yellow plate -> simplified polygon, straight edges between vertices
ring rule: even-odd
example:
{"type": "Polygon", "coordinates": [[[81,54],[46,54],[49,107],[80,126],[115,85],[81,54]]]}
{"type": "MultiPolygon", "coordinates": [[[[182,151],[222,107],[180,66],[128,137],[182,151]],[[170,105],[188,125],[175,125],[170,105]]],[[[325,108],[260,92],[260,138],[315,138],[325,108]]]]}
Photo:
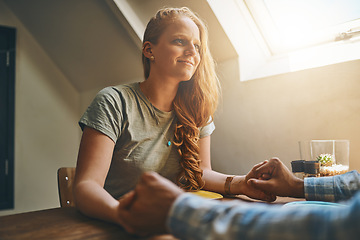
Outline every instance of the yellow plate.
{"type": "Polygon", "coordinates": [[[220,199],[224,197],[221,194],[213,192],[202,190],[198,190],[200,191],[189,192],[191,193],[205,198],[214,199],[220,199]]]}

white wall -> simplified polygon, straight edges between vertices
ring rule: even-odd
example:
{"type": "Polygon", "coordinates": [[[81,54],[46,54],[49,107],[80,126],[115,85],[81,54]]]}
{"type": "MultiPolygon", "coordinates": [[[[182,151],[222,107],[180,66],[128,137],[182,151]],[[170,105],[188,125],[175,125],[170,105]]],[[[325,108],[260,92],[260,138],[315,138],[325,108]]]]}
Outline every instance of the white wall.
{"type": "Polygon", "coordinates": [[[77,123],[79,116],[79,94],[29,33],[1,0],[0,1],[0,25],[13,27],[17,29],[16,59],[16,86],[15,109],[15,209],[0,211],[0,215],[4,215],[59,206],[57,183],[57,169],[62,166],[75,166],[80,137],[80,133],[77,123]]]}
{"type": "Polygon", "coordinates": [[[222,172],[234,174],[246,174],[254,164],[277,155],[290,168],[290,162],[300,158],[298,140],[323,139],[350,139],[350,169],[360,170],[360,83],[360,60],[300,71],[256,80],[239,82],[238,60],[234,59],[218,64],[223,91],[223,101],[215,118],[216,129],[212,137],[212,165],[214,169],[222,172]]]}

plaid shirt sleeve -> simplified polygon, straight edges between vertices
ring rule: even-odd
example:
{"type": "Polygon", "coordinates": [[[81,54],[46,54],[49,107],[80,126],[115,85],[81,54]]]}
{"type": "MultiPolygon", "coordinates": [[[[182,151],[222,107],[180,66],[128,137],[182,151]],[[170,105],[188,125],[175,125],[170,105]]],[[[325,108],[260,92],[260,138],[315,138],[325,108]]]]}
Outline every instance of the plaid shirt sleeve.
{"type": "Polygon", "coordinates": [[[312,206],[283,207],[275,204],[251,203],[245,203],[234,200],[225,202],[205,199],[188,193],[182,195],[176,200],[171,209],[167,221],[167,225],[170,232],[177,238],[191,240],[191,239],[206,240],[214,239],[229,240],[256,240],[260,239],[265,240],[298,240],[311,239],[330,240],[359,239],[360,233],[359,223],[360,221],[360,192],[346,205],[340,207],[312,206]]]}
{"type": "Polygon", "coordinates": [[[313,201],[322,201],[335,202],[348,199],[352,197],[360,188],[360,174],[356,170],[343,174],[329,177],[311,178],[304,178],[304,183],[305,199],[313,201]]]}

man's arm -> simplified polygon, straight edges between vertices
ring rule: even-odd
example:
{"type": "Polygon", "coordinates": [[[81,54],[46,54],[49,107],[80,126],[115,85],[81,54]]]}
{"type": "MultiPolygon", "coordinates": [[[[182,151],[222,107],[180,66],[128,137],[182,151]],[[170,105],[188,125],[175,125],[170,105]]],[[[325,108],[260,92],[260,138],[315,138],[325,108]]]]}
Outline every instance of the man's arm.
{"type": "Polygon", "coordinates": [[[352,171],[341,175],[337,175],[329,177],[311,178],[304,178],[305,196],[307,200],[318,201],[324,201],[335,202],[349,199],[357,193],[360,189],[360,174],[356,171],[352,171]]]}
{"type": "Polygon", "coordinates": [[[360,235],[360,229],[358,226],[360,219],[360,194],[357,195],[349,206],[337,207],[322,206],[312,207],[303,206],[301,207],[284,207],[277,205],[272,205],[261,203],[256,203],[240,204],[236,201],[226,202],[202,199],[188,194],[184,194],[177,198],[171,209],[168,220],[169,231],[176,237],[180,239],[240,239],[244,240],[271,239],[277,240],[330,239],[338,240],[347,239],[357,239],[360,235]]]}
{"type": "Polygon", "coordinates": [[[125,196],[120,206],[121,210],[122,225],[130,232],[140,235],[149,235],[169,232],[179,239],[220,239],[224,240],[231,239],[274,239],[278,240],[307,239],[357,239],[360,234],[360,229],[357,224],[360,220],[360,193],[355,197],[349,206],[339,207],[328,207],[324,206],[295,208],[261,203],[244,203],[237,201],[229,201],[225,202],[201,198],[189,193],[185,193],[170,181],[155,173],[145,173],[134,191],[125,196]]]}
{"type": "Polygon", "coordinates": [[[303,180],[296,178],[284,164],[277,158],[272,158],[266,163],[257,168],[256,166],[251,170],[255,173],[255,178],[249,179],[247,183],[261,190],[270,192],[279,196],[307,198],[307,200],[330,201],[337,201],[349,199],[351,197],[360,189],[360,176],[358,172],[354,171],[342,175],[338,175],[330,177],[306,178],[303,180]],[[266,180],[260,178],[263,173],[272,176],[266,180]]]}

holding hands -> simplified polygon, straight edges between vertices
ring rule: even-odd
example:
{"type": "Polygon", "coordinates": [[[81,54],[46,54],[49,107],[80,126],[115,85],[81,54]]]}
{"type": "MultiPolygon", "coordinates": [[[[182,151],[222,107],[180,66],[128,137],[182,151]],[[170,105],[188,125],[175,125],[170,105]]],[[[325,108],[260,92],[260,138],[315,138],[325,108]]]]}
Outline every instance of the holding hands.
{"type": "Polygon", "coordinates": [[[237,176],[241,179],[237,182],[235,182],[233,189],[234,189],[234,193],[238,192],[251,198],[264,201],[271,202],[275,201],[276,199],[276,195],[264,188],[257,187],[256,185],[249,184],[249,180],[251,179],[266,180],[270,178],[272,176],[264,169],[267,169],[263,167],[267,164],[267,161],[265,161],[255,165],[247,174],[246,176],[237,176]]]}
{"type": "Polygon", "coordinates": [[[247,176],[248,178],[247,183],[255,188],[265,192],[268,192],[278,196],[304,198],[304,181],[294,176],[290,170],[277,158],[273,158],[265,161],[263,163],[255,165],[252,169],[247,176]]]}
{"type": "MultiPolygon", "coordinates": [[[[119,223],[130,233],[142,236],[167,233],[166,224],[167,217],[172,206],[175,201],[184,191],[170,181],[153,172],[146,172],[141,177],[135,189],[122,197],[120,203],[118,211],[119,223]]],[[[277,158],[272,158],[256,165],[252,168],[246,176],[242,176],[234,179],[234,191],[240,191],[250,197],[267,201],[274,201],[276,196],[297,197],[304,197],[304,185],[303,180],[296,178],[284,164],[277,158]]]]}

